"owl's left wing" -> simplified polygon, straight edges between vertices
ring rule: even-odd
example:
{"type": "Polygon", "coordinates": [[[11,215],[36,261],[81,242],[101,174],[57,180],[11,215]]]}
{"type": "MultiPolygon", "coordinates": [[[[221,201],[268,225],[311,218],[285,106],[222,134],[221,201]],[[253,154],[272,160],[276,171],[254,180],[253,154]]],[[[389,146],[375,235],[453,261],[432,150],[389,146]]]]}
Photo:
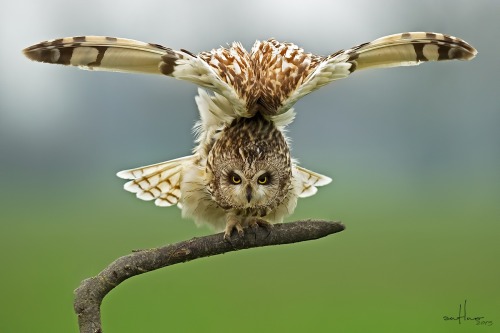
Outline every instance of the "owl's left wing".
{"type": "Polygon", "coordinates": [[[307,54],[301,54],[293,68],[301,76],[299,80],[294,76],[290,77],[297,82],[281,99],[280,105],[276,110],[278,115],[290,109],[297,100],[315,90],[335,80],[346,78],[353,72],[365,69],[417,65],[429,61],[460,60],[472,60],[476,55],[478,51],[462,39],[439,33],[419,32],[408,32],[382,37],[371,42],[361,44],[346,50],[341,50],[327,57],[322,57],[318,62],[318,56],[307,54]]]}
{"type": "Polygon", "coordinates": [[[308,197],[314,195],[317,191],[317,187],[326,185],[330,183],[332,179],[328,177],[301,167],[296,165],[295,166],[296,171],[294,176],[298,179],[299,187],[299,197],[303,198],[308,197]]]}
{"type": "Polygon", "coordinates": [[[185,50],[174,50],[158,44],[147,43],[129,39],[99,36],[80,36],[56,39],[39,43],[24,49],[23,52],[29,59],[40,62],[73,66],[88,70],[158,74],[169,76],[174,78],[191,82],[214,91],[222,95],[230,101],[236,112],[246,115],[246,102],[235,90],[231,85],[221,78],[220,74],[202,58],[202,54],[195,55],[185,50]]]}

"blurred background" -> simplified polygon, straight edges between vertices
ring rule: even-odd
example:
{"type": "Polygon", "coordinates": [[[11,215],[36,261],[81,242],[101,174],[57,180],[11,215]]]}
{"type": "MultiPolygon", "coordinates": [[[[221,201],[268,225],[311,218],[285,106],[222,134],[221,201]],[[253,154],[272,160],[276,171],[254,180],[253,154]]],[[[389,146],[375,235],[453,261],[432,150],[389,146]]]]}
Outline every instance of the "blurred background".
{"type": "Polygon", "coordinates": [[[198,116],[194,100],[196,86],[160,76],[92,72],[31,62],[20,54],[23,48],[44,40],[67,36],[100,35],[131,38],[197,53],[237,40],[249,50],[256,39],[274,38],[297,43],[310,52],[324,55],[390,34],[409,31],[434,31],[461,37],[480,50],[477,58],[470,62],[431,63],[416,67],[366,71],[336,82],[296,103],[297,117],[290,129],[294,155],[306,167],[332,177],[335,181],[313,197],[301,200],[291,220],[314,218],[342,220],[348,229],[337,235],[306,243],[236,252],[163,269],[127,280],[108,295],[101,307],[105,332],[229,332],[334,332],[484,332],[496,329],[444,321],[442,316],[457,316],[459,305],[467,299],[467,315],[482,316],[500,326],[499,254],[500,210],[500,64],[500,1],[314,1],[302,2],[280,1],[205,1],[95,1],[5,1],[0,14],[0,174],[2,178],[0,188],[0,332],[77,332],[77,321],[72,308],[73,292],[82,279],[93,276],[115,259],[135,249],[154,247],[212,233],[209,229],[196,227],[192,221],[181,219],[178,208],[159,208],[122,190],[123,182],[114,175],[118,171],[188,155],[194,143],[191,128],[198,116]]]}

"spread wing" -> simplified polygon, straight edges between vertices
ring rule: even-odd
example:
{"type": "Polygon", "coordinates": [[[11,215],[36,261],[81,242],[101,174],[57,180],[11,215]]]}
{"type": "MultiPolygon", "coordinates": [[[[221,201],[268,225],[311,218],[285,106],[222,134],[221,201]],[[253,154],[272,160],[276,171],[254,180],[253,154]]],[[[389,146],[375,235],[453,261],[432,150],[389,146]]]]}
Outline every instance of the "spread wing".
{"type": "Polygon", "coordinates": [[[330,183],[332,179],[328,177],[314,172],[306,169],[299,166],[295,166],[296,172],[295,177],[297,177],[299,181],[299,185],[301,186],[299,190],[299,197],[303,198],[308,197],[314,195],[317,191],[317,187],[326,185],[330,183]]]}
{"type": "Polygon", "coordinates": [[[212,90],[224,97],[229,101],[235,116],[250,117],[259,111],[270,116],[282,114],[289,110],[297,100],[315,90],[335,80],[347,77],[352,73],[363,69],[415,65],[428,61],[457,60],[470,60],[478,53],[474,48],[459,38],[437,33],[412,32],[388,36],[322,57],[309,53],[291,43],[281,43],[273,39],[263,42],[257,41],[249,55],[240,43],[234,43],[228,48],[221,48],[195,55],[185,50],[175,50],[160,45],[113,37],[86,36],[62,38],[40,43],[24,49],[24,54],[32,60],[41,62],[75,66],[85,69],[126,72],[161,74],[188,81],[212,90]]]}
{"type": "Polygon", "coordinates": [[[327,57],[320,57],[302,52],[291,44],[284,50],[282,63],[286,60],[285,72],[275,65],[274,71],[283,76],[285,81],[282,85],[288,88],[282,89],[282,94],[279,99],[275,101],[276,114],[281,114],[290,109],[297,100],[315,90],[335,80],[348,77],[351,73],[365,69],[416,65],[429,61],[460,60],[471,60],[477,53],[476,49],[461,39],[444,34],[423,32],[411,32],[392,35],[380,38],[368,43],[364,43],[346,50],[341,50],[327,57]],[[296,61],[287,61],[291,59],[296,61]]]}
{"type": "Polygon", "coordinates": [[[191,82],[214,91],[228,99],[238,115],[247,115],[246,102],[242,96],[234,88],[234,82],[228,80],[228,76],[221,76],[221,72],[217,71],[201,57],[204,53],[197,55],[185,50],[175,50],[156,44],[146,43],[129,39],[98,36],[80,36],[63,38],[42,42],[26,48],[22,51],[29,59],[40,62],[78,67],[82,69],[91,70],[140,73],[160,74],[191,82]]]}
{"type": "Polygon", "coordinates": [[[182,179],[182,169],[185,164],[193,161],[197,157],[193,155],[142,167],[118,172],[117,176],[123,179],[131,179],[124,186],[125,190],[136,194],[137,198],[147,201],[155,200],[157,206],[165,207],[177,204],[178,206],[181,198],[181,193],[180,186],[182,179]]]}

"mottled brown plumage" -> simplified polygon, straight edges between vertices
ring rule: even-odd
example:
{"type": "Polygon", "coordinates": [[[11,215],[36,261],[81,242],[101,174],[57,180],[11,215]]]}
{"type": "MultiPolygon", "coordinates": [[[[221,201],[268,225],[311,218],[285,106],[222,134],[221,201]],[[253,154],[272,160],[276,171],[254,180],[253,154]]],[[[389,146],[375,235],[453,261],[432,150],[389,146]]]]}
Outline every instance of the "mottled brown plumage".
{"type": "Polygon", "coordinates": [[[209,153],[206,167],[208,184],[207,188],[213,199],[219,206],[226,210],[232,210],[238,215],[258,216],[263,217],[276,208],[286,197],[291,185],[292,169],[290,153],[285,138],[280,130],[276,128],[275,124],[258,114],[251,118],[243,118],[235,119],[225,128],[209,153]],[[258,182],[251,180],[256,176],[265,174],[267,178],[267,184],[261,188],[262,196],[253,200],[248,200],[245,193],[243,200],[235,200],[235,192],[236,188],[232,188],[231,177],[235,172],[242,180],[243,190],[252,189],[249,193],[253,195],[260,192],[257,187],[258,182]]]}
{"type": "Polygon", "coordinates": [[[229,49],[221,48],[207,52],[201,52],[198,56],[216,70],[222,80],[232,86],[245,103],[248,111],[253,115],[259,112],[266,115],[275,115],[282,104],[290,95],[309,75],[324,58],[307,52],[291,43],[281,43],[273,39],[262,42],[257,41],[249,54],[240,43],[234,43],[229,49]]]}

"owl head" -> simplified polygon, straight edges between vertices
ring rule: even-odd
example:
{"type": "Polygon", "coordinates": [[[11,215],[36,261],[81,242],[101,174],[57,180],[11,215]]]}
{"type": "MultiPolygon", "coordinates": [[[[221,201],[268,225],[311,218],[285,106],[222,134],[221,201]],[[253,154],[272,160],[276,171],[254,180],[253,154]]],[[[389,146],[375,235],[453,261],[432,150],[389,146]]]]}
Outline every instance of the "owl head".
{"type": "Polygon", "coordinates": [[[289,190],[291,182],[291,161],[290,154],[286,140],[282,133],[272,122],[258,116],[251,119],[240,118],[234,121],[220,133],[220,137],[216,140],[210,152],[207,160],[208,190],[211,194],[213,200],[224,209],[246,209],[263,216],[267,214],[284,200],[289,190]]]}
{"type": "Polygon", "coordinates": [[[212,198],[219,206],[225,209],[247,209],[254,210],[264,215],[273,209],[283,201],[288,191],[291,181],[290,164],[283,160],[268,156],[264,156],[260,159],[256,159],[249,163],[248,159],[235,159],[219,161],[214,159],[214,165],[210,187],[212,198]]]}

